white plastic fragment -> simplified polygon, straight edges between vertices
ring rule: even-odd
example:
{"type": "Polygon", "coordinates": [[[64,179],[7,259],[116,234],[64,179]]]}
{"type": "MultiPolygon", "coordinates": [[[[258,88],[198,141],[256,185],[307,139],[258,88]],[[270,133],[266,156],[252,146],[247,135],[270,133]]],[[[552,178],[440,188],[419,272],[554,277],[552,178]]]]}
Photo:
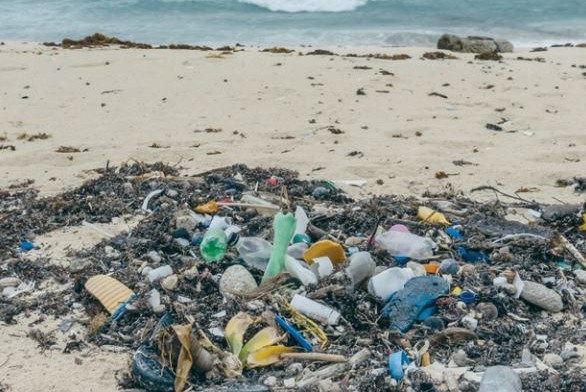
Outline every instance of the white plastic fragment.
{"type": "Polygon", "coordinates": [[[168,265],[164,265],[164,266],[159,267],[150,271],[149,272],[147,276],[150,282],[152,283],[164,278],[172,274],[173,274],[173,272],[172,267],[168,265]]]}
{"type": "Polygon", "coordinates": [[[164,192],[164,189],[159,189],[149,193],[145,198],[141,207],[142,212],[153,212],[148,207],[149,204],[151,199],[157,196],[158,196],[164,192]]]}

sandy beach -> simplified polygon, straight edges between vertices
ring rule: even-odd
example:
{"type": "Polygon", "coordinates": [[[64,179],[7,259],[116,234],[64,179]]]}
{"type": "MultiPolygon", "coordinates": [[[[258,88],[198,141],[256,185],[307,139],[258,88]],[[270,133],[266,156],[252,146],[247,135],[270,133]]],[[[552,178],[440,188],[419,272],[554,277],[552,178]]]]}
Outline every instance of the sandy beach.
{"type": "MultiPolygon", "coordinates": [[[[96,176],[94,169],[129,161],[164,162],[181,168],[181,174],[190,175],[237,163],[299,170],[302,179],[330,179],[356,198],[385,194],[422,195],[427,192],[458,192],[477,200],[495,199],[495,192],[472,190],[487,185],[509,194],[547,204],[584,202],[583,196],[568,187],[558,187],[557,181],[585,175],[586,169],[586,116],[584,101],[586,94],[586,48],[550,48],[536,53],[527,48],[504,54],[501,61],[477,61],[472,54],[454,53],[455,59],[433,60],[422,58],[434,48],[323,48],[340,55],[305,55],[318,48],[300,47],[290,54],[265,53],[256,47],[241,47],[236,52],[102,48],[69,50],[32,43],[5,42],[0,48],[0,188],[16,187],[30,179],[42,195],[53,195],[76,186],[96,176]],[[394,60],[348,56],[372,54],[409,55],[408,59],[394,60]],[[365,180],[361,187],[347,185],[347,180],[365,180]]],[[[91,346],[76,354],[62,354],[63,344],[71,333],[85,334],[81,326],[65,334],[58,331],[59,319],[30,324],[40,317],[33,314],[13,325],[0,324],[0,380],[13,391],[116,391],[118,372],[127,369],[131,352],[113,352],[91,346]],[[42,352],[27,334],[31,327],[57,331],[56,349],[42,352]]],[[[88,246],[101,240],[85,231],[58,231],[38,240],[46,249],[88,246]]]]}

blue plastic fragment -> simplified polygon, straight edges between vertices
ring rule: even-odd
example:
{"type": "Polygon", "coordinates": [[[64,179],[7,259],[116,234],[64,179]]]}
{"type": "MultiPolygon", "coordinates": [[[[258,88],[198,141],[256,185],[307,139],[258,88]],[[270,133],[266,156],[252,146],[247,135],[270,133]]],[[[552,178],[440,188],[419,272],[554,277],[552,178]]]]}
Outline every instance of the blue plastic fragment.
{"type": "Polygon", "coordinates": [[[393,294],[389,299],[382,311],[383,316],[389,317],[389,324],[390,328],[398,329],[402,332],[406,332],[420,316],[424,312],[429,312],[428,308],[433,307],[437,298],[448,293],[449,289],[449,283],[443,278],[436,276],[423,276],[413,278],[406,283],[404,288],[393,294]]]}
{"type": "Polygon", "coordinates": [[[445,230],[446,234],[453,239],[457,241],[463,241],[465,238],[460,232],[458,229],[453,226],[446,229],[445,230]]]}
{"type": "Polygon", "coordinates": [[[489,258],[484,252],[480,251],[469,250],[463,247],[458,247],[457,250],[459,254],[464,261],[472,263],[486,262],[490,259],[489,258]]]}
{"type": "Polygon", "coordinates": [[[33,249],[34,248],[34,244],[32,242],[28,241],[22,241],[21,243],[20,241],[19,247],[24,251],[29,251],[33,249]]]}
{"type": "Polygon", "coordinates": [[[437,309],[435,306],[431,306],[427,308],[426,308],[418,315],[417,320],[418,321],[424,321],[435,313],[437,309]]]}
{"type": "Polygon", "coordinates": [[[313,347],[296,329],[279,316],[275,316],[275,321],[288,333],[299,343],[301,347],[307,351],[312,351],[313,347]]]}
{"type": "Polygon", "coordinates": [[[396,263],[399,264],[406,264],[409,260],[409,258],[405,256],[395,256],[394,258],[396,263]]]}
{"type": "Polygon", "coordinates": [[[402,350],[389,354],[388,361],[389,371],[392,378],[398,381],[403,380],[404,374],[403,365],[408,365],[409,363],[406,353],[402,350]]]}
{"type": "Polygon", "coordinates": [[[130,302],[136,298],[136,296],[133,292],[131,295],[126,301],[119,305],[119,307],[114,311],[110,317],[110,321],[116,321],[120,319],[125,313],[126,311],[126,307],[130,302]]]}

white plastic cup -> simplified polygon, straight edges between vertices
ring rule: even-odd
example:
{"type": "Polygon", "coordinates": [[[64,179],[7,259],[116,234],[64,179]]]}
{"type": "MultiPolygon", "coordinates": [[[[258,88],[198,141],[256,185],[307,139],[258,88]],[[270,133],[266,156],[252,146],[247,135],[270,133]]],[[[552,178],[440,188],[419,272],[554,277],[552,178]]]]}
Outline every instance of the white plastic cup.
{"type": "Polygon", "coordinates": [[[291,302],[291,306],[298,311],[308,317],[324,324],[332,325],[336,325],[340,318],[340,313],[334,310],[329,307],[312,300],[300,295],[295,294],[291,302]]]}

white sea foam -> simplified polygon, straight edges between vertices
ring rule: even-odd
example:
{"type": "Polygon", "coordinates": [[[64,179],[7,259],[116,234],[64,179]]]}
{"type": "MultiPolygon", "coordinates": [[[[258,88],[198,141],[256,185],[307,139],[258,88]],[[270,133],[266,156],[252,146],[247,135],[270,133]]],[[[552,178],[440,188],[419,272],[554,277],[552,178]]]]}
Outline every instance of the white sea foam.
{"type": "Polygon", "coordinates": [[[366,4],[369,0],[238,0],[239,2],[251,4],[266,8],[272,11],[294,12],[341,12],[354,10],[366,4]]]}

